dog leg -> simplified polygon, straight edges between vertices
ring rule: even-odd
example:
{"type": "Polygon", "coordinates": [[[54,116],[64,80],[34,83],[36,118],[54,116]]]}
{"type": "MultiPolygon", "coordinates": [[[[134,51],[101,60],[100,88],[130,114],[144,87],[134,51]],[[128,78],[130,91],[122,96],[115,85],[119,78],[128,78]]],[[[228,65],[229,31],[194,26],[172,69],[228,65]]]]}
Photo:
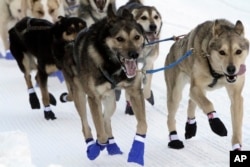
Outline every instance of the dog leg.
{"type": "Polygon", "coordinates": [[[41,91],[43,104],[45,108],[44,109],[44,116],[46,120],[52,119],[50,120],[52,120],[56,119],[55,115],[52,111],[50,107],[50,94],[48,93],[47,84],[48,75],[47,74],[42,72],[39,69],[36,76],[37,82],[39,85],[41,91]]]}
{"type": "Polygon", "coordinates": [[[122,154],[121,150],[115,142],[112,132],[111,122],[111,118],[114,112],[115,112],[116,106],[116,100],[115,91],[112,90],[109,95],[104,97],[103,100],[104,109],[104,113],[103,118],[104,116],[105,129],[107,134],[109,138],[108,142],[107,149],[109,155],[122,154]]]}
{"type": "Polygon", "coordinates": [[[231,111],[232,127],[233,133],[232,140],[233,151],[241,150],[242,144],[242,131],[243,113],[243,98],[241,94],[244,83],[244,81],[240,80],[239,79],[241,78],[238,78],[238,81],[236,81],[240,83],[234,86],[230,86],[230,85],[226,87],[227,91],[231,101],[231,111]]]}
{"type": "Polygon", "coordinates": [[[165,71],[165,77],[167,89],[167,106],[168,112],[167,119],[167,123],[169,131],[169,137],[170,141],[168,144],[169,147],[175,149],[179,149],[184,148],[183,142],[180,140],[177,134],[176,127],[176,122],[175,118],[176,114],[180,101],[182,97],[182,91],[186,82],[184,79],[185,78],[183,74],[176,70],[180,70],[176,68],[173,74],[173,70],[172,69],[165,71]],[[179,75],[174,75],[175,74],[177,74],[179,75]]]}
{"type": "Polygon", "coordinates": [[[210,127],[214,133],[215,133],[220,136],[225,136],[227,135],[227,131],[223,123],[218,117],[215,111],[212,103],[206,98],[205,93],[206,92],[202,91],[203,89],[198,86],[193,85],[192,83],[199,83],[197,82],[199,81],[195,81],[191,82],[190,95],[190,96],[198,105],[203,111],[206,115],[207,114],[210,127]]]}
{"type": "Polygon", "coordinates": [[[143,93],[139,86],[137,88],[133,89],[134,88],[126,89],[129,96],[135,116],[137,120],[137,129],[135,137],[133,142],[132,147],[129,153],[128,158],[128,162],[133,162],[137,163],[141,165],[144,165],[144,143],[146,135],[147,127],[145,109],[145,103],[143,93]]]}
{"type": "Polygon", "coordinates": [[[87,152],[88,156],[91,155],[95,156],[95,158],[99,155],[100,151],[101,151],[107,146],[108,142],[108,137],[105,131],[105,126],[103,117],[102,113],[102,109],[101,98],[100,96],[92,96],[94,97],[88,96],[88,102],[91,112],[97,135],[97,139],[96,143],[90,145],[92,146],[90,148],[89,146],[87,152]]]}
{"type": "Polygon", "coordinates": [[[196,135],[197,127],[196,121],[195,118],[195,110],[197,106],[191,99],[189,99],[188,112],[188,117],[185,128],[185,139],[189,139],[195,136],[196,135]]]}
{"type": "Polygon", "coordinates": [[[33,87],[31,79],[31,75],[29,73],[25,73],[24,76],[26,82],[27,88],[28,86],[29,100],[30,104],[32,109],[40,109],[40,103],[34,88],[33,87]]]}

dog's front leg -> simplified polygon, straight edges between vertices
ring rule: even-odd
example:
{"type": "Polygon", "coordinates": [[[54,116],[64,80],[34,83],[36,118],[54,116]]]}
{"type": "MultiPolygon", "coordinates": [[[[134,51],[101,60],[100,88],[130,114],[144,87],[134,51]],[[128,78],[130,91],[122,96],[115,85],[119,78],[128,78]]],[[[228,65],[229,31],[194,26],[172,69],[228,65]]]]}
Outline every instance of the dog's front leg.
{"type": "Polygon", "coordinates": [[[141,88],[134,88],[130,87],[132,88],[127,89],[127,92],[130,98],[130,99],[135,116],[137,120],[137,128],[136,135],[133,142],[132,147],[129,153],[128,160],[128,162],[133,162],[137,163],[141,165],[144,165],[144,143],[146,135],[147,129],[146,117],[145,112],[145,104],[144,99],[143,92],[141,88]]]}
{"type": "Polygon", "coordinates": [[[105,148],[108,143],[108,137],[105,131],[104,119],[103,117],[102,110],[101,97],[99,96],[88,96],[88,101],[89,105],[96,131],[97,135],[97,140],[95,143],[93,139],[87,139],[86,142],[88,147],[87,150],[87,155],[90,160],[93,160],[99,156],[100,152],[101,151],[105,148]]]}
{"type": "Polygon", "coordinates": [[[111,118],[115,111],[116,107],[116,99],[115,90],[111,90],[103,99],[104,113],[104,117],[105,129],[108,136],[108,141],[107,150],[109,155],[111,155],[122,154],[122,152],[116,143],[114,137],[112,133],[111,118]]]}
{"type": "Polygon", "coordinates": [[[220,136],[225,136],[227,135],[227,131],[224,125],[220,119],[218,117],[214,108],[213,104],[209,101],[205,95],[205,91],[203,87],[199,85],[195,85],[191,83],[199,83],[197,81],[191,82],[190,93],[190,98],[202,109],[205,114],[207,114],[210,126],[213,132],[220,136]]]}
{"type": "Polygon", "coordinates": [[[236,81],[241,83],[234,85],[230,85],[226,87],[229,97],[231,101],[231,110],[232,128],[233,129],[232,144],[233,150],[241,150],[242,144],[242,130],[243,112],[243,98],[241,94],[244,83],[244,81],[243,80],[239,81],[236,81]]]}

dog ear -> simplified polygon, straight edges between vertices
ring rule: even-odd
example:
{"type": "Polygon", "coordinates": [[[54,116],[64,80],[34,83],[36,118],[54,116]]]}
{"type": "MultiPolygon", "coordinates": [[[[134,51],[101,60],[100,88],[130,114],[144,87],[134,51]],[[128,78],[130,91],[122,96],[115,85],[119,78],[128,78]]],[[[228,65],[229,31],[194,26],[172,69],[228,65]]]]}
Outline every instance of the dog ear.
{"type": "Polygon", "coordinates": [[[218,37],[223,31],[220,24],[218,20],[215,20],[213,27],[213,36],[214,36],[218,37]]]}
{"type": "Polygon", "coordinates": [[[239,19],[236,23],[235,27],[234,28],[235,32],[241,36],[244,36],[244,27],[241,21],[239,19]]]}
{"type": "Polygon", "coordinates": [[[115,14],[113,9],[112,4],[109,4],[107,12],[107,15],[108,21],[114,21],[116,18],[116,14],[115,14]]]}
{"type": "Polygon", "coordinates": [[[134,17],[133,16],[128,9],[124,9],[122,12],[122,17],[126,18],[130,20],[134,20],[134,17]]]}

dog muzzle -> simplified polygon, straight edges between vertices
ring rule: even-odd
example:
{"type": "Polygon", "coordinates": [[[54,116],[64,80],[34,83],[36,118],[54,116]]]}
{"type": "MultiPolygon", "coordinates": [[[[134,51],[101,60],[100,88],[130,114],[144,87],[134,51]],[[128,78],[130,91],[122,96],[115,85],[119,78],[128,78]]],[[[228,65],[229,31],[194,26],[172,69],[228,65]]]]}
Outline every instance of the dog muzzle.
{"type": "Polygon", "coordinates": [[[239,75],[243,75],[245,73],[246,69],[246,65],[242,64],[240,66],[239,72],[236,74],[230,75],[225,73],[226,78],[227,82],[232,83],[233,83],[237,80],[237,76],[239,75]]]}

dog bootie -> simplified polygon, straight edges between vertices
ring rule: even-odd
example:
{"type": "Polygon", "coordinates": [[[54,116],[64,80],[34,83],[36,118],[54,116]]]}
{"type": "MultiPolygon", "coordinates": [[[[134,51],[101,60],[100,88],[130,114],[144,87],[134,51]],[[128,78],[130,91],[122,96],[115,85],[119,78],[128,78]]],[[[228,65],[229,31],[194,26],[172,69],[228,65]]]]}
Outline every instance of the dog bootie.
{"type": "Polygon", "coordinates": [[[30,88],[29,90],[28,88],[29,97],[29,101],[32,109],[40,109],[40,103],[38,98],[35,92],[34,88],[30,88]]]}
{"type": "Polygon", "coordinates": [[[67,101],[67,99],[68,93],[65,92],[60,95],[60,100],[62,103],[66,103],[67,101]]]}
{"type": "Polygon", "coordinates": [[[191,119],[189,117],[186,123],[185,130],[185,139],[189,139],[195,136],[196,135],[197,127],[197,126],[195,118],[191,119]]]}
{"type": "Polygon", "coordinates": [[[154,105],[154,98],[152,90],[151,89],[151,94],[149,98],[146,100],[152,105],[154,105]]]}
{"type": "Polygon", "coordinates": [[[5,58],[8,60],[14,60],[15,59],[9,49],[8,51],[7,49],[5,58]]]}
{"type": "Polygon", "coordinates": [[[234,144],[232,147],[232,151],[241,151],[241,146],[242,148],[241,144],[234,144]]]}
{"type": "Polygon", "coordinates": [[[94,142],[95,141],[91,138],[92,139],[88,139],[86,140],[87,146],[87,156],[90,160],[94,160],[95,159],[99,156],[100,152],[101,151],[106,147],[107,143],[103,144],[98,143],[98,141],[94,142]]]}
{"type": "Polygon", "coordinates": [[[125,114],[132,115],[134,115],[134,113],[129,101],[127,101],[125,112],[125,114]]]}
{"type": "Polygon", "coordinates": [[[50,93],[49,92],[50,104],[51,104],[55,106],[57,102],[56,101],[55,97],[50,93]]]}
{"type": "Polygon", "coordinates": [[[109,138],[107,148],[108,154],[110,155],[123,154],[123,153],[115,142],[114,138],[109,138]]]}
{"type": "Polygon", "coordinates": [[[44,109],[44,116],[46,120],[51,120],[49,119],[53,120],[56,119],[55,115],[50,108],[50,106],[46,106],[44,109]]]}
{"type": "Polygon", "coordinates": [[[147,136],[143,135],[136,134],[136,135],[133,142],[132,147],[129,153],[128,158],[128,162],[132,162],[137,163],[143,166],[144,164],[144,146],[145,148],[144,144],[145,138],[147,136]]]}
{"type": "Polygon", "coordinates": [[[213,112],[211,112],[207,114],[208,116],[209,123],[211,128],[213,132],[220,136],[227,136],[227,130],[224,125],[222,121],[218,118],[217,114],[214,110],[213,112]]]}
{"type": "Polygon", "coordinates": [[[179,140],[178,136],[176,131],[172,131],[171,133],[170,131],[169,139],[170,137],[170,142],[168,144],[169,148],[177,149],[181,149],[185,147],[184,146],[183,142],[179,140]]]}

